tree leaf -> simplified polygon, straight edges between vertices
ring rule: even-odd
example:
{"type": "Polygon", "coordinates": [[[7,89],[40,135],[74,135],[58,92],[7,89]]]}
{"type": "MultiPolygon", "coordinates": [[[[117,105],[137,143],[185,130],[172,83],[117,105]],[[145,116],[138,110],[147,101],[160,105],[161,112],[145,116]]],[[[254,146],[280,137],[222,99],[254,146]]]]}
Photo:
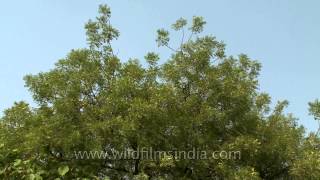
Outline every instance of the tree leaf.
{"type": "Polygon", "coordinates": [[[69,167],[67,166],[61,166],[63,167],[59,167],[58,170],[59,175],[63,176],[67,173],[69,172],[69,167]]]}
{"type": "Polygon", "coordinates": [[[16,159],[14,163],[13,162],[13,166],[15,166],[15,167],[21,164],[22,160],[21,162],[21,159],[16,159]]]}

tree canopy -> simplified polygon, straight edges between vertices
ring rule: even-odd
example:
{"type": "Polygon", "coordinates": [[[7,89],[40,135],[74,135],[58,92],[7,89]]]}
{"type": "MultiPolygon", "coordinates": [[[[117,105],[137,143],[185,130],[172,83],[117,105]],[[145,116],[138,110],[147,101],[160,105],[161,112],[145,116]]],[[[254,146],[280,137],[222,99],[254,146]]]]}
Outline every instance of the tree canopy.
{"type": "MultiPolygon", "coordinates": [[[[125,61],[119,59],[112,50],[112,41],[118,38],[120,32],[110,24],[111,11],[108,6],[102,4],[99,8],[99,16],[85,25],[88,48],[72,50],[66,57],[58,61],[52,70],[34,75],[28,75],[24,77],[26,86],[32,94],[37,106],[31,108],[27,102],[17,102],[10,108],[5,110],[0,122],[0,179],[26,179],[30,180],[49,179],[134,179],[138,180],[183,179],[248,179],[252,180],[265,179],[320,179],[320,142],[319,133],[305,133],[304,128],[297,123],[297,119],[291,114],[284,113],[288,101],[279,101],[275,107],[271,107],[271,97],[266,93],[260,92],[258,78],[261,66],[259,62],[251,59],[246,55],[230,56],[225,55],[225,44],[210,35],[201,35],[206,23],[203,17],[194,17],[189,25],[186,19],[180,18],[172,26],[172,30],[181,32],[182,38],[178,48],[170,47],[170,31],[161,28],[157,32],[156,43],[172,52],[171,57],[162,63],[158,54],[154,52],[145,53],[145,64],[135,58],[125,61]],[[142,148],[151,148],[156,151],[183,151],[202,150],[209,153],[241,151],[241,158],[233,159],[214,158],[196,159],[177,159],[174,155],[170,154],[153,159],[138,158],[130,159],[112,159],[110,152],[120,152],[124,150],[136,151],[142,148]],[[75,158],[75,152],[106,152],[107,158],[75,158]]],[[[310,102],[310,112],[316,120],[320,120],[320,101],[310,102]]]]}

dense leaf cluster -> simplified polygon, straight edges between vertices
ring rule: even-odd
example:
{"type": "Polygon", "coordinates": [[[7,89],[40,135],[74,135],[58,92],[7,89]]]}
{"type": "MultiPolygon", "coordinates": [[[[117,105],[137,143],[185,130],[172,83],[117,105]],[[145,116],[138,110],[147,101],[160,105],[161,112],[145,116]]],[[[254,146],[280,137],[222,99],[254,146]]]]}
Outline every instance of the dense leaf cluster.
{"type": "MultiPolygon", "coordinates": [[[[186,20],[181,18],[172,26],[173,30],[181,31],[183,35],[181,45],[177,48],[170,47],[169,31],[160,29],[156,40],[159,46],[165,46],[172,50],[172,57],[160,65],[160,57],[154,52],[147,53],[144,65],[134,58],[126,62],[120,60],[113,52],[111,42],[119,36],[119,31],[110,25],[110,9],[106,6],[100,6],[100,16],[86,24],[87,36],[89,48],[73,50],[65,58],[58,61],[52,70],[25,77],[26,84],[38,106],[32,109],[26,102],[18,102],[4,112],[0,125],[0,179],[7,179],[140,179],[249,179],[253,180],[264,179],[318,179],[320,175],[319,135],[312,133],[305,136],[303,127],[297,125],[296,119],[292,115],[283,113],[284,108],[289,104],[285,101],[279,102],[274,108],[270,108],[271,98],[266,94],[258,91],[258,77],[261,65],[243,54],[236,57],[226,56],[224,49],[225,45],[212,36],[199,36],[206,23],[202,17],[194,17],[189,28],[186,20]],[[116,160],[107,158],[101,159],[77,159],[74,155],[74,151],[94,151],[107,152],[111,150],[136,150],[150,147],[155,150],[166,151],[178,150],[185,151],[195,149],[209,152],[220,151],[241,151],[241,159],[177,159],[170,155],[156,159],[142,159],[116,160]]],[[[317,101],[310,104],[310,111],[318,120],[320,116],[320,105],[317,101]]]]}

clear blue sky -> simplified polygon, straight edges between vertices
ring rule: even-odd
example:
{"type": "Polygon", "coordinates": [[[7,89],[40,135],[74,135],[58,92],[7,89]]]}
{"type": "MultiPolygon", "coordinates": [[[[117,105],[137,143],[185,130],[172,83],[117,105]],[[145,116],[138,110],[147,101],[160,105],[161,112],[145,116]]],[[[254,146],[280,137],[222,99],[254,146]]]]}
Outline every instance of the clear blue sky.
{"type": "Polygon", "coordinates": [[[260,91],[268,92],[272,96],[274,101],[287,99],[291,103],[287,111],[293,113],[308,130],[316,130],[317,124],[308,113],[308,102],[320,97],[320,60],[319,56],[320,48],[320,1],[316,0],[303,1],[299,0],[201,0],[194,1],[178,0],[163,0],[159,1],[141,0],[112,0],[108,1],[88,0],[56,0],[52,1],[34,0],[25,1],[21,0],[7,0],[1,2],[0,9],[0,110],[10,107],[14,101],[25,100],[31,103],[32,99],[26,88],[22,79],[24,75],[49,70],[57,60],[64,57],[72,48],[81,48],[86,46],[85,35],[83,28],[85,22],[90,18],[94,18],[97,14],[97,8],[99,4],[106,3],[112,8],[112,17],[113,25],[119,29],[121,33],[120,39],[114,44],[119,56],[125,60],[131,57],[142,59],[147,51],[153,51],[160,52],[165,59],[168,54],[165,49],[158,49],[154,40],[156,28],[167,27],[179,17],[190,18],[194,15],[204,16],[207,22],[206,32],[215,35],[219,40],[223,40],[227,45],[227,55],[235,55],[242,53],[248,54],[251,58],[259,60],[263,66],[260,78],[260,91]]]}

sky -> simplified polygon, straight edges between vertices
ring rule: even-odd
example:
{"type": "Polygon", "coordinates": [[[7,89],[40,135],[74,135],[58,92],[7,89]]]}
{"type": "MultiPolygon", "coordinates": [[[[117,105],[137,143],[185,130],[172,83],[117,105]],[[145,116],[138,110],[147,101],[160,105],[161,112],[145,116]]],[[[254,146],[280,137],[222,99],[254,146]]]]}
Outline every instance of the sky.
{"type": "Polygon", "coordinates": [[[308,131],[316,131],[317,123],[308,112],[308,103],[320,97],[320,60],[319,56],[320,48],[320,1],[316,0],[303,1],[299,0],[201,0],[194,1],[188,0],[110,0],[106,1],[98,0],[56,0],[52,1],[34,0],[7,0],[0,3],[0,111],[10,107],[16,101],[24,100],[34,106],[31,95],[24,86],[23,77],[27,74],[35,74],[52,69],[57,60],[64,58],[71,49],[87,47],[84,26],[88,19],[95,18],[99,4],[106,4],[111,7],[112,15],[112,23],[120,32],[120,38],[113,43],[115,51],[123,61],[133,58],[143,60],[143,56],[150,51],[154,51],[160,53],[163,62],[169,55],[168,49],[158,48],[155,42],[156,30],[160,28],[168,28],[176,19],[183,17],[190,20],[194,15],[204,17],[207,22],[204,33],[213,35],[225,42],[227,55],[237,55],[241,53],[247,54],[251,58],[262,63],[259,91],[269,93],[274,103],[280,100],[288,100],[290,104],[286,112],[293,113],[295,117],[299,118],[298,122],[306,127],[308,131]]]}

